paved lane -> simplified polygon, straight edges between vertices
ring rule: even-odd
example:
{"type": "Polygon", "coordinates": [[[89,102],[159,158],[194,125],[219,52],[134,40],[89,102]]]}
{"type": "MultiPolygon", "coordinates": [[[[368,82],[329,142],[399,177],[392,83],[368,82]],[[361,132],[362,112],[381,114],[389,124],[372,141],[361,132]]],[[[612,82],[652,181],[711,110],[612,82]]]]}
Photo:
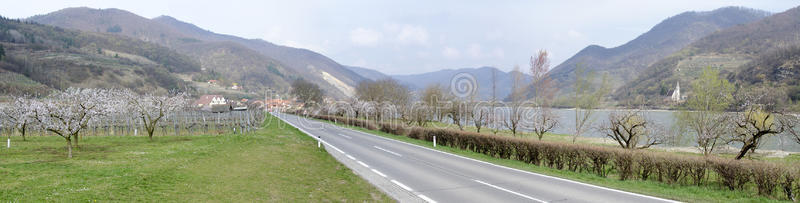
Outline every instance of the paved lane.
{"type": "Polygon", "coordinates": [[[288,114],[274,114],[283,120],[325,143],[330,148],[329,153],[341,153],[356,163],[355,167],[361,167],[386,179],[426,201],[433,202],[672,202],[668,200],[611,189],[533,173],[496,165],[382,137],[288,114]]]}

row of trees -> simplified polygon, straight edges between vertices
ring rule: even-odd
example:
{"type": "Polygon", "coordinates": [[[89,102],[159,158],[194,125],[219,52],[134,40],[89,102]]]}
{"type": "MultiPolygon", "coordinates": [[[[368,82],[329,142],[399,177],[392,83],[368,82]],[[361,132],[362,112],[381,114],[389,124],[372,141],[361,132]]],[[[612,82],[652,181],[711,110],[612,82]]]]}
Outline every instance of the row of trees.
{"type": "Polygon", "coordinates": [[[183,109],[187,106],[188,98],[185,93],[176,93],[168,95],[158,95],[148,94],[140,95],[128,90],[70,88],[63,91],[56,92],[44,98],[17,97],[10,105],[2,107],[2,114],[3,120],[18,131],[24,139],[28,130],[35,129],[47,131],[64,138],[67,145],[68,157],[72,157],[73,141],[77,142],[81,132],[87,129],[90,124],[96,123],[113,115],[120,114],[134,114],[144,126],[151,140],[156,127],[162,119],[167,115],[183,109]]]}
{"type": "MultiPolygon", "coordinates": [[[[757,88],[734,95],[733,86],[727,80],[719,77],[719,72],[707,67],[700,77],[692,83],[692,94],[686,104],[686,109],[676,114],[678,129],[668,129],[654,121],[640,110],[618,110],[609,114],[608,118],[597,125],[593,124],[592,115],[608,93],[607,77],[603,75],[602,80],[596,81],[593,73],[584,71],[579,65],[575,72],[576,82],[573,95],[575,118],[573,141],[590,129],[596,129],[625,149],[641,149],[666,143],[682,134],[690,134],[698,148],[706,155],[712,154],[715,148],[723,144],[735,144],[741,148],[735,159],[740,159],[760,147],[764,138],[780,134],[787,134],[800,143],[796,128],[798,116],[785,113],[776,107],[772,91],[757,88]],[[740,111],[736,113],[723,112],[739,100],[740,111]]],[[[495,98],[490,101],[475,101],[476,91],[465,95],[453,93],[453,86],[450,92],[439,84],[430,85],[416,95],[419,99],[414,102],[412,91],[392,79],[362,82],[358,85],[355,98],[348,102],[339,103],[318,109],[321,113],[380,121],[395,120],[424,127],[431,121],[445,122],[456,126],[462,131],[466,125],[473,125],[478,133],[487,126],[495,135],[500,129],[508,129],[514,136],[525,135],[519,131],[524,128],[540,140],[559,125],[559,119],[552,109],[553,98],[557,90],[547,72],[549,68],[548,52],[542,50],[530,59],[531,84],[522,83],[524,75],[516,67],[513,72],[512,92],[507,102],[500,102],[495,98]]],[[[471,85],[477,90],[477,84],[471,85]]]]}

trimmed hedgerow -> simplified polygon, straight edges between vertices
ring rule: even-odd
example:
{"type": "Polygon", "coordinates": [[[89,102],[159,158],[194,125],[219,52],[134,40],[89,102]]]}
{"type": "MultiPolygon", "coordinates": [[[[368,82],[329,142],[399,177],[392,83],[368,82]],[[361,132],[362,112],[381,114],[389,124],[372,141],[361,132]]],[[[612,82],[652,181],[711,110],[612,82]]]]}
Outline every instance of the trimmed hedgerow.
{"type": "Polygon", "coordinates": [[[431,142],[435,136],[437,144],[483,154],[497,158],[518,160],[527,163],[562,170],[592,173],[605,178],[613,171],[620,180],[654,180],[670,184],[718,185],[731,190],[746,190],[752,186],[760,195],[774,197],[775,190],[781,191],[787,199],[793,200],[800,186],[797,182],[800,171],[796,166],[786,166],[758,161],[725,159],[714,157],[701,157],[649,151],[613,148],[591,145],[559,143],[512,137],[499,136],[445,129],[437,129],[407,126],[401,123],[381,123],[343,117],[318,115],[312,117],[364,128],[431,142]],[[712,183],[712,177],[716,177],[717,183],[712,183]]]}

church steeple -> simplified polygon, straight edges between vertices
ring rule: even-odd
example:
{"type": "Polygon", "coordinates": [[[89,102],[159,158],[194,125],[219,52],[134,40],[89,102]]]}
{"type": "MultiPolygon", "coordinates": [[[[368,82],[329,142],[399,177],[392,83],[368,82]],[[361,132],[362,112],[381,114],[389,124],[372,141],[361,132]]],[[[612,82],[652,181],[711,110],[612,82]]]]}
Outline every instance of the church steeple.
{"type": "Polygon", "coordinates": [[[672,92],[671,100],[675,102],[677,102],[681,101],[682,97],[681,98],[680,87],[679,81],[677,82],[676,83],[676,87],[673,93],[672,92]]]}

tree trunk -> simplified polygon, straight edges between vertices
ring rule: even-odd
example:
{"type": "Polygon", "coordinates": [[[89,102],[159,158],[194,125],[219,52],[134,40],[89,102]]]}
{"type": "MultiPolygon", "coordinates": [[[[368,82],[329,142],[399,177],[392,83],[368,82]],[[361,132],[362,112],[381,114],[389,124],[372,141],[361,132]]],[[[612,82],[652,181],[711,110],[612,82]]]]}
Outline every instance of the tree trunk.
{"type": "Polygon", "coordinates": [[[67,143],[68,153],[68,158],[72,158],[72,144],[71,139],[66,139],[67,143]]]}
{"type": "Polygon", "coordinates": [[[742,148],[738,155],[734,158],[737,160],[738,160],[744,157],[750,149],[754,147],[754,144],[745,144],[742,148]]]}

